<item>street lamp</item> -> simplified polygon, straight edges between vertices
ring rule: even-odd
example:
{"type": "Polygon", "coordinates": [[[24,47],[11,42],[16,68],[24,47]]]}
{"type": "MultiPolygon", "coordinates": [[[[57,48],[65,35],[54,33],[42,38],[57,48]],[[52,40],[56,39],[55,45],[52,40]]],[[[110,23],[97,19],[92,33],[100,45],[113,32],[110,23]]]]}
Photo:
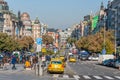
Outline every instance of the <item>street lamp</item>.
{"type": "Polygon", "coordinates": [[[106,22],[106,13],[104,13],[104,51],[105,49],[105,45],[106,47],[105,41],[105,37],[106,25],[105,26],[106,22]]]}

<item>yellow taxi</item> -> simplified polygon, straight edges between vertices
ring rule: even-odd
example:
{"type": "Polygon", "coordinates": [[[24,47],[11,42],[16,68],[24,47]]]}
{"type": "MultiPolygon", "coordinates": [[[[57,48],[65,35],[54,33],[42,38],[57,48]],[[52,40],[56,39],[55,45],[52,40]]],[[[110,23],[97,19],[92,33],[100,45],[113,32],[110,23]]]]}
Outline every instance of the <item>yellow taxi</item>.
{"type": "Polygon", "coordinates": [[[69,58],[69,62],[76,62],[76,58],[74,56],[70,56],[69,58]]]}
{"type": "Polygon", "coordinates": [[[65,57],[66,56],[60,56],[59,58],[61,59],[64,65],[65,66],[66,66],[65,57]]]}
{"type": "Polygon", "coordinates": [[[65,57],[64,56],[60,56],[61,61],[62,60],[65,60],[65,57]]]}
{"type": "Polygon", "coordinates": [[[48,64],[47,72],[52,73],[64,73],[64,65],[62,61],[58,59],[53,59],[55,60],[51,60],[49,66],[48,64]]]}

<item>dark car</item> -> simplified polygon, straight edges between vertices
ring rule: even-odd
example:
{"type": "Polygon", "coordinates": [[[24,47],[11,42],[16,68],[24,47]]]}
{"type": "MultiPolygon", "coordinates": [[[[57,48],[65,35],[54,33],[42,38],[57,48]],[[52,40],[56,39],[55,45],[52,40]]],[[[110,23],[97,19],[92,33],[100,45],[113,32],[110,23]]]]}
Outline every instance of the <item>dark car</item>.
{"type": "Polygon", "coordinates": [[[79,59],[84,60],[88,60],[89,54],[87,51],[80,51],[79,55],[78,56],[79,59]]]}
{"type": "Polygon", "coordinates": [[[113,67],[116,60],[112,59],[110,59],[103,61],[102,65],[103,64],[105,66],[113,67]]]}
{"type": "Polygon", "coordinates": [[[80,59],[83,60],[88,60],[89,55],[87,54],[80,54],[80,59]]]}

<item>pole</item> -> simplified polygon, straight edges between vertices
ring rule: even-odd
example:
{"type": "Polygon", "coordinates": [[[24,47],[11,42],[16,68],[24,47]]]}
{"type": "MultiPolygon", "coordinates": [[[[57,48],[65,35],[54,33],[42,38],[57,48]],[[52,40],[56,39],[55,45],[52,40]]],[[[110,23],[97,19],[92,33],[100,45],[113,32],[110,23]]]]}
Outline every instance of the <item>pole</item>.
{"type": "Polygon", "coordinates": [[[106,32],[105,23],[106,15],[104,15],[104,50],[105,48],[105,30],[106,32]]]}
{"type": "Polygon", "coordinates": [[[115,11],[115,56],[116,54],[116,49],[117,45],[116,41],[117,33],[116,28],[117,30],[117,8],[115,11]]]}
{"type": "MultiPolygon", "coordinates": [[[[40,51],[38,55],[39,55],[38,58],[39,68],[38,73],[39,71],[39,76],[42,76],[43,74],[42,61],[42,60],[40,56],[41,52],[41,48],[40,49],[40,51]]],[[[40,47],[41,47],[43,47],[41,45],[40,43],[40,47]]]]}

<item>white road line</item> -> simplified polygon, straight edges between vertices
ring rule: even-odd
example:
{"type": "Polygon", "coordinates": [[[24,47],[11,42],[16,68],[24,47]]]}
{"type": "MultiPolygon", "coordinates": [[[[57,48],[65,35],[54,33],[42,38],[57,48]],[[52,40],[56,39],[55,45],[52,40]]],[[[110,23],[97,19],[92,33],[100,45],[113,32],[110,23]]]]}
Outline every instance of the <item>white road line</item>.
{"type": "Polygon", "coordinates": [[[104,76],[105,78],[110,79],[115,79],[109,76],[104,76]]]}
{"type": "Polygon", "coordinates": [[[59,75],[58,74],[54,74],[53,77],[59,77],[59,75]]]}
{"type": "Polygon", "coordinates": [[[120,79],[120,76],[114,76],[115,78],[120,79]]]}
{"type": "Polygon", "coordinates": [[[69,76],[67,75],[63,75],[63,78],[69,78],[69,76]]]}
{"type": "Polygon", "coordinates": [[[77,75],[73,75],[73,76],[75,79],[79,79],[81,78],[77,75]]]}
{"type": "Polygon", "coordinates": [[[82,76],[86,79],[91,79],[89,76],[85,75],[82,76]]]}
{"type": "Polygon", "coordinates": [[[99,79],[104,79],[102,77],[98,76],[93,76],[94,78],[99,79]]]}

